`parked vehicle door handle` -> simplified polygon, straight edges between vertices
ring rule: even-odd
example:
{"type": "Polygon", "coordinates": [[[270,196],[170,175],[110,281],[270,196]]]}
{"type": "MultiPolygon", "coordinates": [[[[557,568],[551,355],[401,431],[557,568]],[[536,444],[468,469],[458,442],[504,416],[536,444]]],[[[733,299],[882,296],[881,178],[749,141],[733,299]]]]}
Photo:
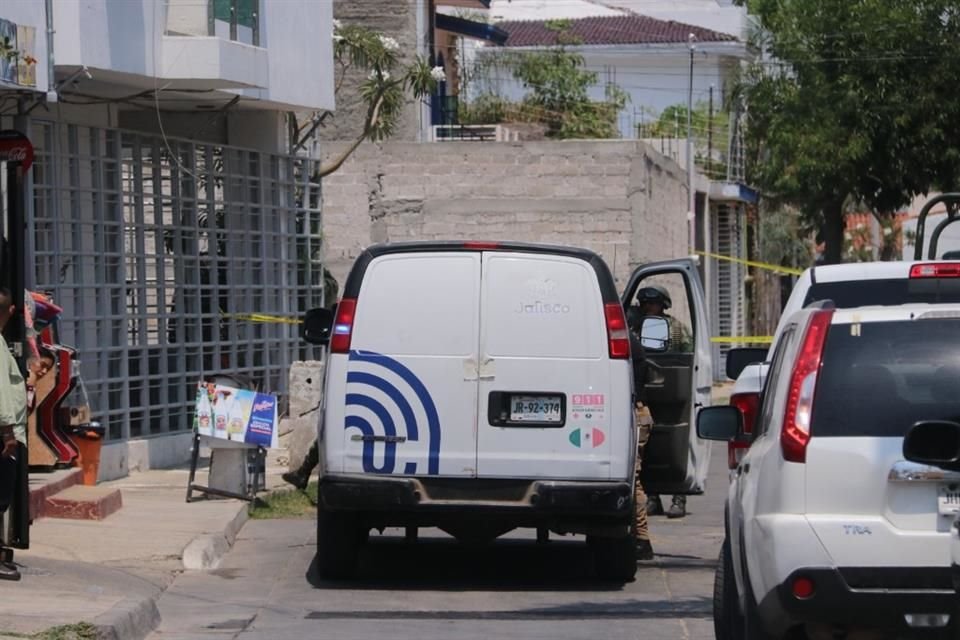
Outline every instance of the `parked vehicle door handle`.
{"type": "Polygon", "coordinates": [[[748,473],[750,469],[750,463],[746,463],[739,466],[738,465],[737,471],[738,475],[740,475],[748,473]]]}

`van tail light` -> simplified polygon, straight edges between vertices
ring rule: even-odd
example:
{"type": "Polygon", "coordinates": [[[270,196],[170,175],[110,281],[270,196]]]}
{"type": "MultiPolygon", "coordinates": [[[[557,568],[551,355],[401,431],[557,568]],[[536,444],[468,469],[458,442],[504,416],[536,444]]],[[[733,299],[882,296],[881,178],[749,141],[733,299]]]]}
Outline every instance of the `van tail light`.
{"type": "Polygon", "coordinates": [[[609,352],[610,359],[629,359],[630,355],[630,345],[628,332],[623,307],[618,303],[606,303],[604,308],[608,338],[609,352]]]}
{"type": "Polygon", "coordinates": [[[806,330],[796,363],[791,375],[783,428],[780,439],[784,460],[791,462],[804,463],[808,444],[810,439],[810,428],[817,377],[821,364],[823,348],[833,315],[833,309],[817,311],[813,314],[806,330]]]}
{"type": "Polygon", "coordinates": [[[330,344],[331,353],[349,353],[351,344],[353,326],[355,317],[357,299],[342,299],[338,305],[335,319],[333,327],[333,332],[330,344]]]}
{"type": "MultiPolygon", "coordinates": [[[[741,412],[743,419],[743,432],[746,436],[751,434],[759,412],[760,398],[760,393],[742,393],[731,396],[729,403],[741,412]]],[[[728,468],[736,469],[750,445],[748,442],[729,442],[728,447],[728,468]]]]}
{"type": "Polygon", "coordinates": [[[929,264],[916,264],[911,267],[910,272],[910,278],[960,278],[960,263],[931,263],[929,264]]]}

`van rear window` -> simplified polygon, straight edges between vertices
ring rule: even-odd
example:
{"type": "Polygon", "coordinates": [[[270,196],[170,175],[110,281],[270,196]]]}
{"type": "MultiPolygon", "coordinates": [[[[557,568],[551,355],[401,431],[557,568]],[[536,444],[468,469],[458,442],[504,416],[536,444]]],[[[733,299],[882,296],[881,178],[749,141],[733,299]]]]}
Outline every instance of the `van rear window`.
{"type": "Polygon", "coordinates": [[[828,335],[814,401],[811,435],[815,437],[901,437],[919,420],[960,420],[960,318],[832,325],[828,335]]]}
{"type": "Polygon", "coordinates": [[[960,279],[914,279],[898,278],[892,279],[828,282],[816,283],[811,286],[804,301],[804,307],[815,301],[832,300],[836,308],[848,308],[877,305],[901,305],[911,303],[937,303],[960,302],[960,279]]]}

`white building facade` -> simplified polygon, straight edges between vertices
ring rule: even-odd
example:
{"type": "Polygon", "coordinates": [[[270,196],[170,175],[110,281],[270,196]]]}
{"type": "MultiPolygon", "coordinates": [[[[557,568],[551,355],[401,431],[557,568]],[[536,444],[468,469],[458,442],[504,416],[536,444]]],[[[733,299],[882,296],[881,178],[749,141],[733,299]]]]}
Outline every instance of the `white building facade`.
{"type": "Polygon", "coordinates": [[[34,266],[32,288],[49,293],[64,310],[60,324],[61,342],[76,348],[94,416],[107,426],[100,479],[125,475],[129,469],[162,466],[187,459],[196,382],[211,373],[232,372],[250,376],[264,391],[284,395],[290,362],[314,355],[300,343],[297,326],[286,321],[323,302],[320,190],[315,146],[291,155],[287,114],[333,109],[332,5],[312,0],[8,0],[0,5],[0,32],[17,32],[18,50],[36,62],[16,76],[0,65],[0,129],[16,129],[31,137],[37,155],[28,186],[28,247],[34,266]],[[273,316],[274,322],[250,322],[250,313],[273,316]]]}

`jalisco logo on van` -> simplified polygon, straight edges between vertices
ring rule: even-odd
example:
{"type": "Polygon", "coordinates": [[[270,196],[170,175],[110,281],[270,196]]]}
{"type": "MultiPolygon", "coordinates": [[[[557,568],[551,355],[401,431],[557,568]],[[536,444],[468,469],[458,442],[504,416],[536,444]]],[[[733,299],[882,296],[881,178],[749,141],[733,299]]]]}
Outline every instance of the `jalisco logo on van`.
{"type": "Polygon", "coordinates": [[[530,303],[520,303],[515,312],[518,314],[540,314],[544,315],[563,314],[570,313],[571,309],[569,305],[563,305],[558,303],[554,304],[546,303],[539,300],[530,303]]]}
{"type": "MultiPolygon", "coordinates": [[[[365,473],[393,474],[397,467],[398,444],[418,442],[424,434],[427,442],[427,475],[439,475],[441,438],[439,414],[435,404],[425,385],[412,371],[400,362],[382,354],[368,351],[350,351],[347,378],[345,429],[360,431],[359,436],[352,437],[362,441],[362,465],[365,473]],[[392,413],[379,399],[369,394],[368,389],[376,389],[389,398],[395,409],[392,413]],[[400,413],[406,437],[399,435],[393,416],[400,413]],[[414,403],[420,408],[420,413],[426,417],[426,425],[419,424],[414,409],[414,403]],[[389,378],[370,372],[371,366],[393,374],[389,378]],[[382,464],[376,464],[375,455],[377,446],[382,446],[382,464]],[[402,390],[393,381],[395,376],[404,382],[402,390]],[[370,412],[376,417],[375,424],[366,417],[370,412]],[[362,408],[367,412],[351,411],[351,407],[362,408]],[[426,426],[426,434],[421,433],[422,426],[426,426]]],[[[422,473],[417,462],[408,460],[400,472],[410,476],[422,473]]]]}
{"type": "Polygon", "coordinates": [[[544,315],[565,314],[570,313],[571,309],[569,305],[558,302],[554,299],[557,288],[557,283],[549,278],[533,278],[524,283],[529,296],[534,299],[519,302],[515,310],[516,314],[544,315]]]}

